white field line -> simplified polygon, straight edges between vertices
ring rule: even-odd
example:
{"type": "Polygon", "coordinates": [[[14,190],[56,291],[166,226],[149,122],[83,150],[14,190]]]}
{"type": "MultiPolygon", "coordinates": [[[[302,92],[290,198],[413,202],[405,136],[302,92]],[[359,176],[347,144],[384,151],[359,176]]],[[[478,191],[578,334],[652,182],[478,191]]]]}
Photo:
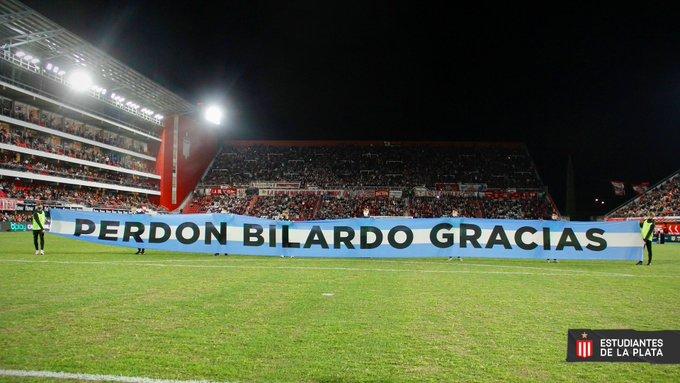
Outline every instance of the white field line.
{"type": "Polygon", "coordinates": [[[157,379],[152,378],[112,375],[104,375],[80,373],[73,373],[49,371],[12,370],[0,369],[0,376],[11,377],[36,378],[46,378],[85,381],[110,382],[141,383],[213,383],[213,382],[202,380],[179,380],[157,379]]]}
{"type": "Polygon", "coordinates": [[[223,264],[217,265],[165,263],[153,262],[152,261],[146,262],[137,261],[133,262],[119,261],[62,261],[40,260],[10,259],[0,259],[0,263],[18,263],[41,264],[77,264],[92,265],[141,266],[167,268],[193,268],[258,269],[295,270],[313,270],[371,272],[386,272],[397,273],[401,272],[453,274],[497,274],[520,275],[563,276],[569,275],[578,276],[596,276],[619,277],[636,277],[636,275],[620,273],[609,273],[601,272],[593,273],[583,272],[579,273],[561,272],[541,272],[519,271],[500,271],[478,270],[453,270],[447,269],[443,270],[423,269],[389,268],[332,267],[312,266],[277,266],[255,265],[227,265],[223,264]]]}

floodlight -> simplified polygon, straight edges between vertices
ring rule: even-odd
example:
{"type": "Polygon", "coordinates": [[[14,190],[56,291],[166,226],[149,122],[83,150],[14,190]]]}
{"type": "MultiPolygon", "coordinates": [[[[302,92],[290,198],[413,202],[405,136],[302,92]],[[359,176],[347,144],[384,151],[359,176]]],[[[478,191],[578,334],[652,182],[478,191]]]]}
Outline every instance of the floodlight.
{"type": "Polygon", "coordinates": [[[90,75],[86,72],[82,70],[76,70],[70,75],[69,80],[71,87],[78,91],[83,91],[89,89],[92,85],[92,79],[90,75]]]}
{"type": "Polygon", "coordinates": [[[21,51],[17,51],[15,54],[15,56],[20,58],[24,56],[25,56],[25,52],[21,51]]]}
{"type": "Polygon", "coordinates": [[[53,66],[52,70],[56,75],[59,71],[59,67],[55,65],[56,66],[53,66]]]}
{"type": "Polygon", "coordinates": [[[210,105],[205,109],[204,114],[204,118],[209,122],[216,125],[220,125],[223,117],[223,112],[221,108],[215,105],[210,105]]]}
{"type": "Polygon", "coordinates": [[[65,75],[66,72],[62,70],[58,72],[58,75],[61,76],[65,75]]]}
{"type": "Polygon", "coordinates": [[[52,70],[53,66],[53,64],[51,63],[47,63],[46,68],[47,72],[48,71],[52,70]]]}
{"type": "Polygon", "coordinates": [[[37,64],[41,61],[37,58],[33,58],[31,61],[32,64],[37,64]]]}
{"type": "Polygon", "coordinates": [[[33,56],[29,54],[27,56],[26,54],[23,58],[23,60],[29,61],[33,59],[33,56]]]}

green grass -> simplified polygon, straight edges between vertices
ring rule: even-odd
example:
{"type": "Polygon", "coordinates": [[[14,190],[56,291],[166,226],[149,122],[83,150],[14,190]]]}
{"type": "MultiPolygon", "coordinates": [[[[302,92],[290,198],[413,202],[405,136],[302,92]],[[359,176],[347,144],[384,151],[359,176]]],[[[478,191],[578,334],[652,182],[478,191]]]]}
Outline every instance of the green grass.
{"type": "Polygon", "coordinates": [[[581,382],[604,381],[680,381],[680,366],[633,363],[565,363],[568,328],[660,330],[680,328],[680,245],[655,246],[656,256],[653,267],[642,267],[620,262],[565,262],[554,264],[532,261],[490,260],[362,260],[290,259],[149,252],[146,256],[134,256],[133,250],[93,245],[47,236],[47,257],[33,256],[31,234],[0,233],[0,369],[44,370],[176,379],[204,379],[222,381],[576,381],[581,382]]]}

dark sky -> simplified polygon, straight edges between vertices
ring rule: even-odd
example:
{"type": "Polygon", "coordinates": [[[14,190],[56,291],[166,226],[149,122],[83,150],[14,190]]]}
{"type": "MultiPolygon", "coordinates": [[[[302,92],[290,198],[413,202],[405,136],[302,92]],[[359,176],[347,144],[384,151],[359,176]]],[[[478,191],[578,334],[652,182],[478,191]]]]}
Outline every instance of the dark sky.
{"type": "Polygon", "coordinates": [[[526,142],[545,182],[563,210],[567,155],[573,155],[579,209],[589,213],[610,210],[619,200],[614,200],[608,180],[656,182],[680,167],[680,12],[676,9],[612,6],[537,7],[461,6],[389,2],[192,2],[103,0],[73,1],[30,1],[26,3],[150,78],[195,103],[221,96],[230,107],[229,138],[258,139],[344,139],[518,141],[526,142]],[[592,203],[595,197],[605,198],[606,206],[595,208],[592,203]]]}

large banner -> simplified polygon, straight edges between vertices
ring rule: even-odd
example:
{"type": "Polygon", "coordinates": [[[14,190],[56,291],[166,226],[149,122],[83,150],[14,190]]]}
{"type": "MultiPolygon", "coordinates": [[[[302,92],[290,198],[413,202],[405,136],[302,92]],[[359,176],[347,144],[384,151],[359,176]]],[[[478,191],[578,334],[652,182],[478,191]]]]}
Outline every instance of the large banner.
{"type": "Polygon", "coordinates": [[[384,219],[362,218],[295,222],[271,220],[228,214],[169,215],[115,214],[62,210],[51,210],[51,234],[102,244],[171,251],[275,256],[316,257],[372,257],[383,258],[470,257],[554,259],[624,260],[637,261],[642,259],[642,243],[638,222],[576,222],[529,220],[502,220],[459,218],[411,219],[384,219]]]}

